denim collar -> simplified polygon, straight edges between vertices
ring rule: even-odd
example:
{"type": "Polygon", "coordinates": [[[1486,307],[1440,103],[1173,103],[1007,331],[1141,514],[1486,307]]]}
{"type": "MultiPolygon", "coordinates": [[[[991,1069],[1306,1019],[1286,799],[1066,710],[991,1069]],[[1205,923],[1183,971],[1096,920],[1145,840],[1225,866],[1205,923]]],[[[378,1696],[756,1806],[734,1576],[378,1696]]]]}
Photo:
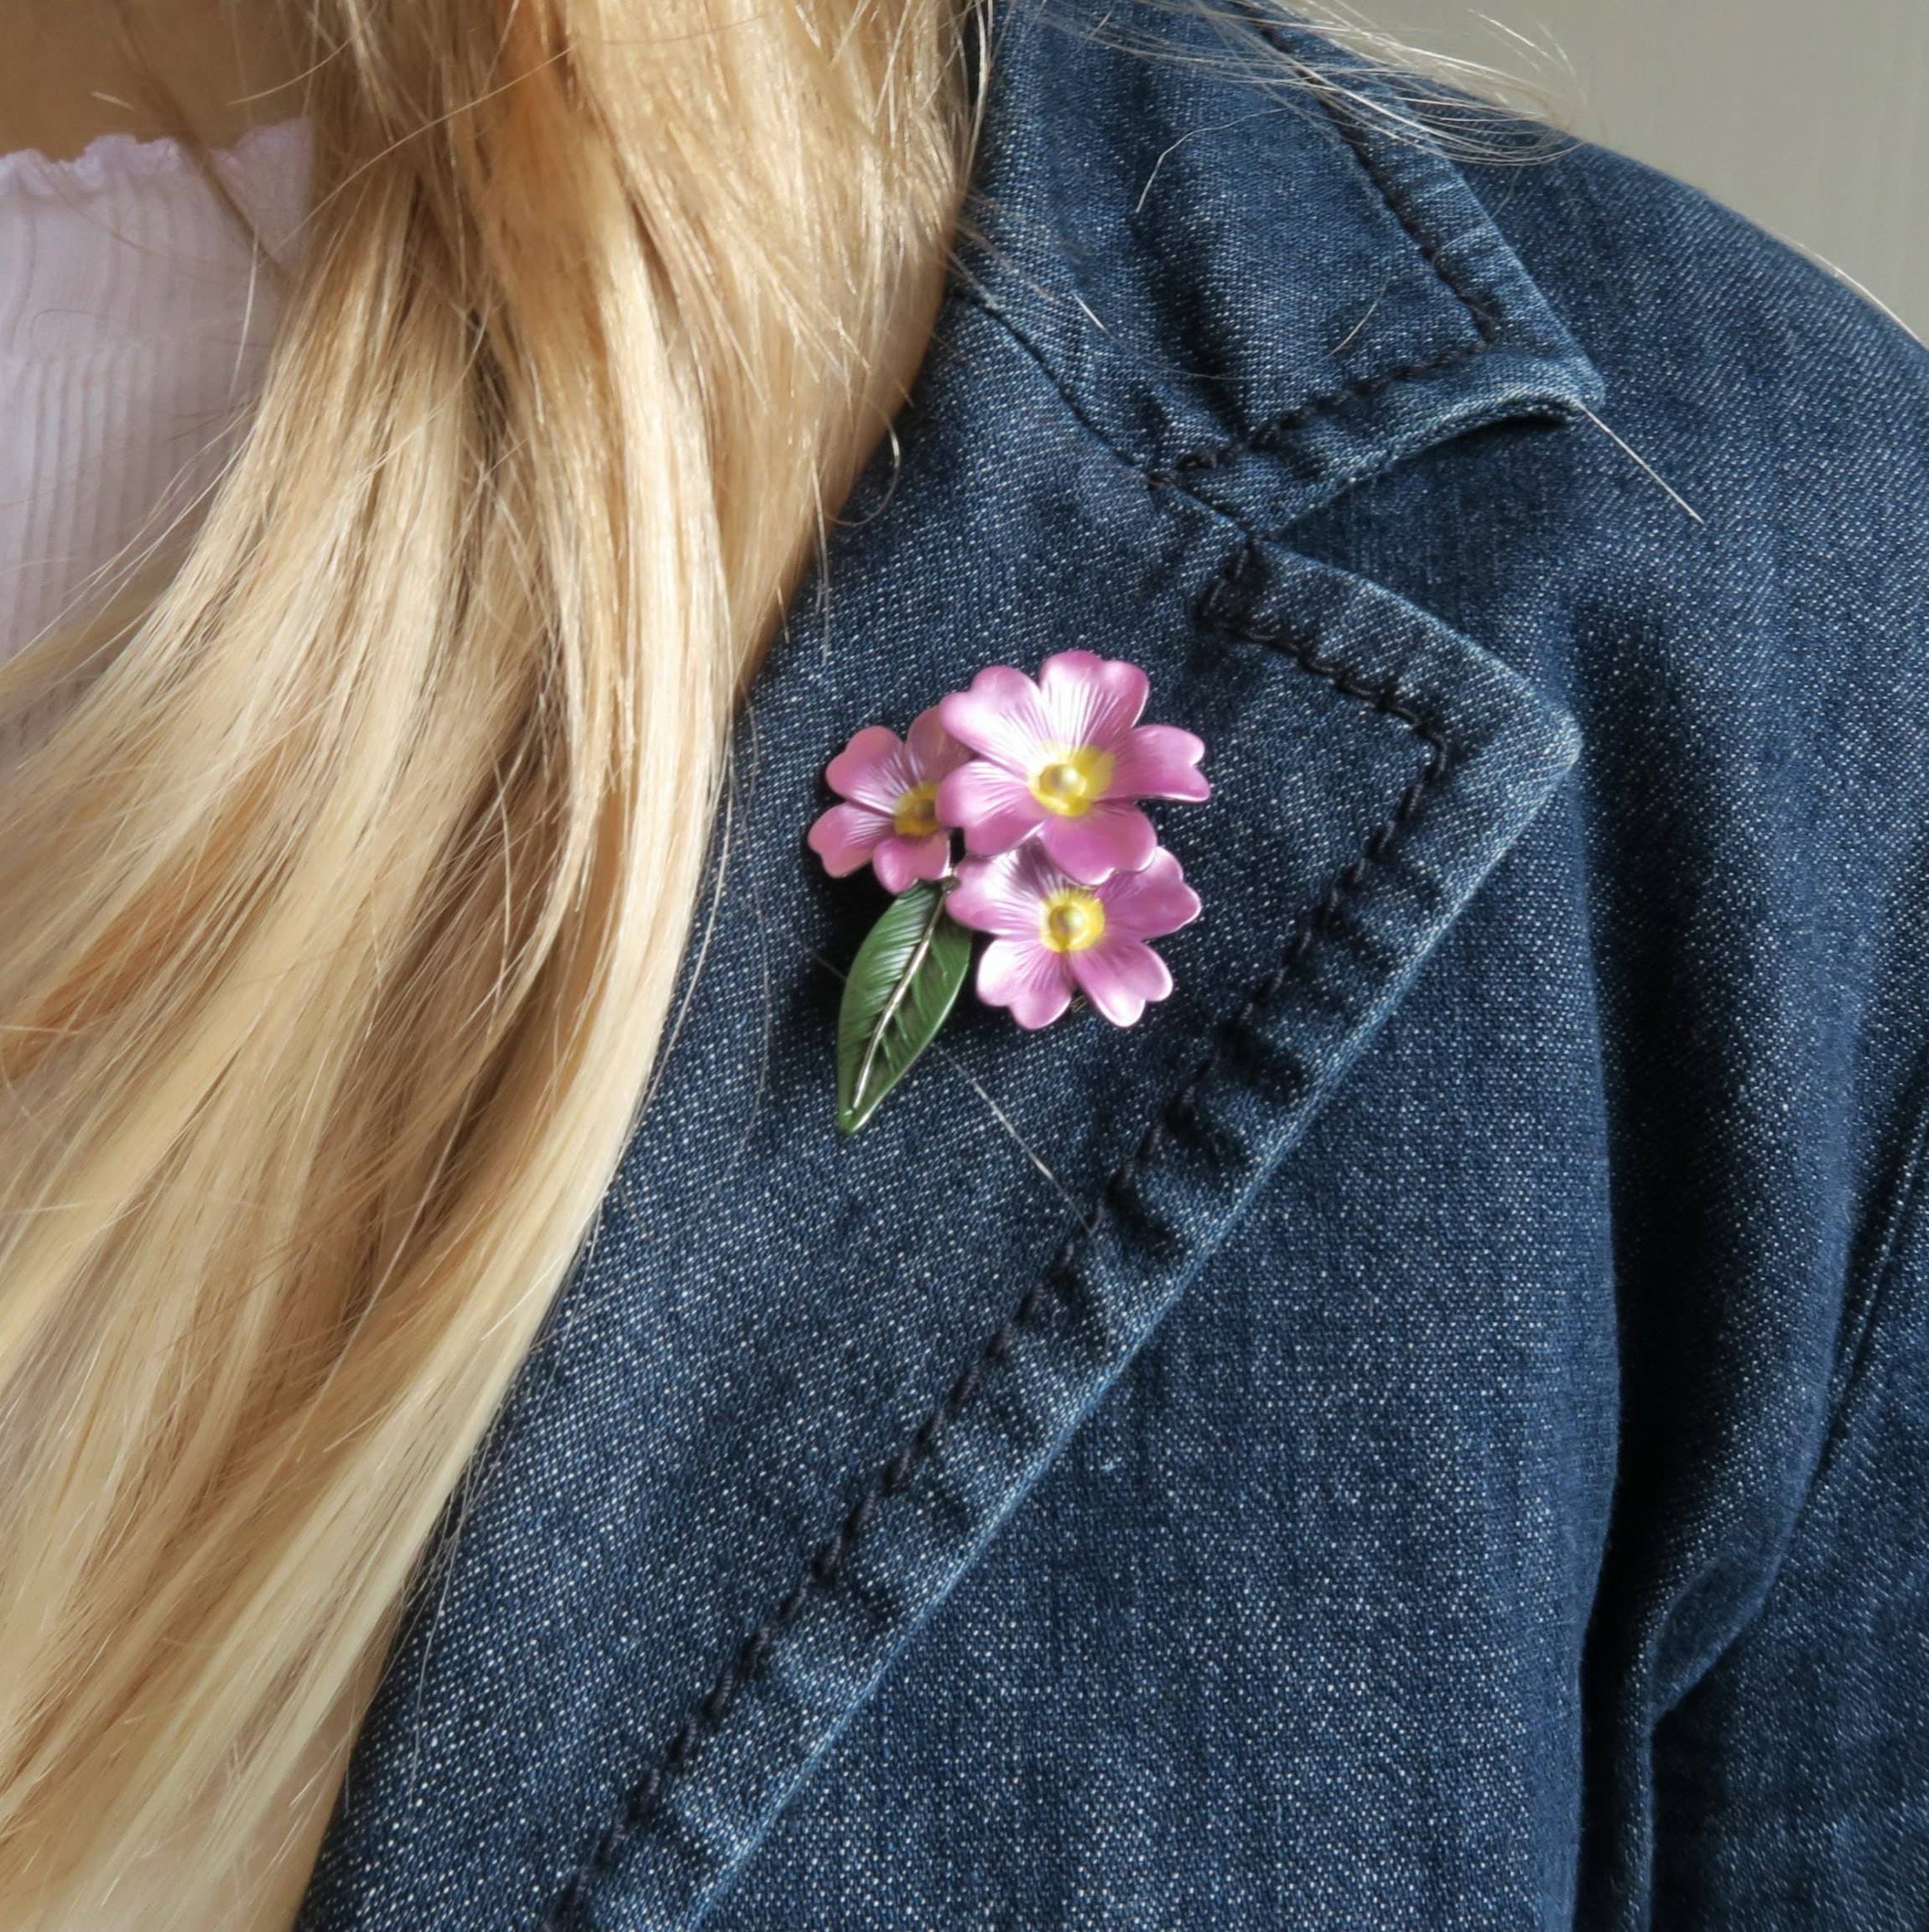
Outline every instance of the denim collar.
{"type": "MultiPolygon", "coordinates": [[[[1218,70],[1210,28],[1162,11],[1166,58],[1119,48],[1118,18],[1063,8],[1009,17],[999,43],[967,245],[895,450],[880,454],[743,706],[713,904],[692,945],[679,1023],[597,1227],[452,1515],[370,1715],[301,1919],[306,1932],[689,1926],[705,1915],[883,1682],[886,1673],[1232,1231],[1484,879],[1538,813],[1577,755],[1572,722],[1477,641],[1372,581],[1292,552],[1290,526],[1361,480],[1484,424],[1572,416],[1597,399],[1599,382],[1448,159],[1374,114],[1254,90],[1218,70]],[[802,845],[827,758],[863,723],[907,719],[988,661],[1022,664],[1074,643],[1140,662],[1152,677],[1152,715],[1201,734],[1215,795],[1167,826],[1207,911],[1165,946],[1178,990],[1128,1033],[1084,1013],[1033,1036],[968,997],[934,1051],[855,1140],[831,1124],[836,975],[878,907],[859,881],[829,882],[802,845]]],[[[1371,101],[1391,100],[1330,47],[1297,36],[1287,46],[1371,101]]]]}
{"type": "Polygon", "coordinates": [[[1155,489],[1183,489],[1252,528],[1277,531],[1388,466],[1439,440],[1510,416],[1572,414],[1600,401],[1601,381],[1450,159],[1427,138],[1394,86],[1314,34],[1255,28],[1244,59],[1273,51],[1319,77],[1322,91],[1233,79],[1214,65],[1242,55],[1199,24],[1127,32],[1131,9],[1061,5],[1021,13],[1000,45],[958,299],[978,300],[1027,345],[1081,422],[1155,489]]]}

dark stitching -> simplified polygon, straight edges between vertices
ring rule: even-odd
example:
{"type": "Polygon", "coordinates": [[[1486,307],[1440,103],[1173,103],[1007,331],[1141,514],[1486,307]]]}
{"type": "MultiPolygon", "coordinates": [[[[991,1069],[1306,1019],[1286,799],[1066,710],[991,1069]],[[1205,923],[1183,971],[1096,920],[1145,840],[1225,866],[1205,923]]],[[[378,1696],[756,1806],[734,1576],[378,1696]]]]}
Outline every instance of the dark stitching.
{"type": "Polygon", "coordinates": [[[1322,393],[1259,424],[1244,436],[1183,451],[1167,467],[1146,471],[1147,483],[1153,488],[1172,486],[1183,475],[1214,468],[1240,455],[1275,446],[1285,435],[1318,414],[1332,413],[1358,400],[1369,398],[1401,382],[1451,368],[1484,352],[1485,343],[1457,344],[1453,350],[1360,379],[1339,390],[1322,393]]]}
{"type": "Polygon", "coordinates": [[[1417,805],[1419,793],[1443,775],[1448,758],[1448,747],[1438,729],[1401,695],[1394,681],[1370,685],[1354,676],[1335,660],[1322,655],[1312,642],[1282,631],[1254,629],[1238,609],[1237,581],[1256,563],[1256,547],[1250,542],[1233,554],[1198,602],[1198,615],[1209,628],[1231,638],[1279,650],[1339,692],[1406,725],[1428,749],[1428,763],[1405,791],[1394,813],[1368,837],[1369,857],[1380,856],[1372,847],[1380,840],[1380,851],[1417,805]]]}
{"type": "MultiPolygon", "coordinates": [[[[1261,422],[1245,435],[1184,451],[1165,467],[1146,472],[1152,487],[1170,487],[1183,475],[1214,468],[1238,456],[1276,446],[1284,435],[1313,418],[1377,394],[1400,382],[1453,367],[1481,354],[1496,341],[1495,320],[1448,275],[1438,245],[1420,231],[1390,190],[1353,122],[1320,88],[1312,89],[1319,107],[1346,145],[1391,215],[1439,282],[1467,315],[1479,339],[1323,393],[1261,422]]],[[[1262,25],[1266,37],[1279,44],[1276,35],[1262,25]]]]}
{"type": "Polygon", "coordinates": [[[1149,1122],[1138,1142],[1101,1185],[1091,1215],[1062,1244],[1048,1265],[868,1486],[767,1618],[746,1636],[590,1852],[562,1883],[541,1921],[538,1932],[564,1932],[564,1921],[647,1818],[668,1783],[683,1770],[706,1737],[715,1734],[773,1645],[815,1600],[835,1587],[853,1545],[865,1535],[885,1499],[902,1492],[1026,1331],[1073,1286],[1084,1248],[1108,1216],[1128,1210],[1140,1170],[1156,1157],[1162,1140],[1188,1141],[1198,1129],[1198,1095],[1247,1039],[1254,1015],[1273,1003],[1317,935],[1335,926],[1345,905],[1449,768],[1449,747],[1438,730],[1400,695],[1394,684],[1366,685],[1302,638],[1253,627],[1239,611],[1234,586],[1257,555],[1250,543],[1234,551],[1197,605],[1200,621],[1224,636],[1279,651],[1340,694],[1406,724],[1426,747],[1426,762],[1351,862],[1331,880],[1268,972],[1219,1028],[1214,1045],[1149,1122]]]}
{"type": "Polygon", "coordinates": [[[1387,209],[1443,286],[1463,308],[1484,342],[1490,344],[1495,340],[1495,322],[1487,310],[1471,299],[1447,273],[1438,244],[1421,232],[1389,189],[1365,147],[1358,126],[1320,90],[1314,90],[1321,107],[1374,185],[1387,209]]]}

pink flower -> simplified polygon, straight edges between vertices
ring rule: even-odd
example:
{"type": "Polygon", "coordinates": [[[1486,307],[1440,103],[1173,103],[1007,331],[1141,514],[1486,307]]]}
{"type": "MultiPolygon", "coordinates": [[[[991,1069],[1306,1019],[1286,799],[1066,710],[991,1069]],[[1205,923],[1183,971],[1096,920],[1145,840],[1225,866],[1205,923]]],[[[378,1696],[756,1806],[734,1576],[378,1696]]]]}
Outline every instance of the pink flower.
{"type": "Polygon", "coordinates": [[[1173,932],[1198,916],[1201,901],[1183,879],[1179,862],[1164,848],[1156,848],[1141,870],[1117,872],[1090,886],[1068,875],[1038,842],[1031,841],[1001,856],[964,861],[946,904],[951,916],[962,924],[994,935],[977,967],[976,991],[986,1003],[1007,1008],[1022,1027],[1037,1029],[1062,1015],[1076,991],[1083,991],[1105,1019],[1122,1027],[1136,1023],[1147,1002],[1167,997],[1172,984],[1167,967],[1145,940],[1173,932]]]}
{"type": "Polygon", "coordinates": [[[934,804],[941,780],[969,755],[946,734],[935,706],[916,717],[903,742],[887,727],[874,725],[859,731],[827,768],[829,787],[845,800],[820,815],[809,829],[807,841],[834,877],[844,877],[871,862],[887,891],[901,894],[916,880],[937,880],[947,873],[951,860],[951,833],[939,822],[934,804]]]}
{"type": "Polygon", "coordinates": [[[1139,667],[1078,649],[1046,657],[1036,683],[1012,667],[995,664],[979,671],[968,690],[946,696],[937,709],[949,734],[979,756],[950,772],[939,788],[938,816],[963,829],[968,851],[982,856],[1006,852],[1035,834],[1048,854],[1074,882],[1094,886],[1115,873],[1146,867],[1156,844],[1155,831],[1136,801],[1150,798],[1204,801],[1210,788],[1195,768],[1204,750],[1200,739],[1175,726],[1136,725],[1148,694],[1148,679],[1139,667]]]}

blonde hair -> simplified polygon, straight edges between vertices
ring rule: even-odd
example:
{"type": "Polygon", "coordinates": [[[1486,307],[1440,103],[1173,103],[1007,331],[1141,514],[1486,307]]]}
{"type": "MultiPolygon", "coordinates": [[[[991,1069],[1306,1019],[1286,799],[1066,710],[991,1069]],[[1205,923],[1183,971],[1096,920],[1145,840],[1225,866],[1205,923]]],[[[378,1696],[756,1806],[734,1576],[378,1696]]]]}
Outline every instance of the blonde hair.
{"type": "Polygon", "coordinates": [[[413,1565],[587,1232],[636,1120],[686,943],[734,697],[855,465],[881,430],[934,303],[970,144],[959,6],[949,0],[313,0],[315,206],[257,411],[182,565],[129,623],[34,648],[0,671],[0,716],[18,721],[70,691],[0,790],[0,1924],[91,1929],[136,1896],[145,1929],[263,1921],[263,1842],[305,1862],[413,1565]]]}

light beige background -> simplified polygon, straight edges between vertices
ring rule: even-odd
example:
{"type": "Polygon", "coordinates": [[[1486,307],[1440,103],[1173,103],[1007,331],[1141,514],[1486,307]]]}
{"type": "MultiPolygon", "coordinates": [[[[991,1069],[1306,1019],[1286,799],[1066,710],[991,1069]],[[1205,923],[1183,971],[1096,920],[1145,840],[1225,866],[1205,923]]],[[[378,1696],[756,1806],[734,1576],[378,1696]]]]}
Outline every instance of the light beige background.
{"type": "Polygon", "coordinates": [[[1929,336],[1929,0],[1354,0],[1365,21],[1424,48],[1482,61],[1530,81],[1560,124],[1693,181],[1790,242],[1836,266],[1921,336],[1929,336]]]}

